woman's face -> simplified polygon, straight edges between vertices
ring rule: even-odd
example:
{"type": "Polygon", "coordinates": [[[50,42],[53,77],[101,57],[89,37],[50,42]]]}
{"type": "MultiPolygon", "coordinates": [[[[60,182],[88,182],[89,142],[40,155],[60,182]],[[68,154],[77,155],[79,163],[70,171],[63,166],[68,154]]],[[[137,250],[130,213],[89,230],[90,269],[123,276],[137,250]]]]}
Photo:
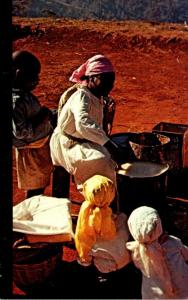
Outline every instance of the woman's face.
{"type": "Polygon", "coordinates": [[[103,73],[96,75],[91,76],[89,79],[89,83],[88,87],[91,88],[95,95],[100,96],[108,96],[108,95],[112,89],[114,85],[115,77],[115,73],[113,72],[106,72],[108,73],[103,73]]]}

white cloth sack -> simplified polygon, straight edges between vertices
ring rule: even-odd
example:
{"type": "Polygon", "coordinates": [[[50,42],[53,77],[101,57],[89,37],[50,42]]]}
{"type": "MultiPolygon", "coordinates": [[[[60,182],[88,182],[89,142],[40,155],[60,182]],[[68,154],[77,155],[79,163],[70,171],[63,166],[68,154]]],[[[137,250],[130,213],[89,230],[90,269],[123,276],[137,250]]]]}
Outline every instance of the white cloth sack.
{"type": "Polygon", "coordinates": [[[94,264],[99,271],[103,273],[107,273],[118,270],[119,269],[125,266],[131,261],[131,257],[126,247],[126,242],[128,241],[129,237],[129,231],[127,225],[127,216],[123,213],[122,213],[117,216],[116,224],[117,232],[116,236],[113,240],[107,241],[105,241],[101,239],[97,239],[97,241],[93,247],[90,253],[93,258],[93,260],[94,264]]]}
{"type": "Polygon", "coordinates": [[[41,195],[37,195],[27,199],[17,205],[13,207],[13,231],[34,235],[52,235],[65,234],[69,235],[73,238],[72,221],[70,211],[70,200],[66,198],[58,198],[45,196],[41,195]]]}

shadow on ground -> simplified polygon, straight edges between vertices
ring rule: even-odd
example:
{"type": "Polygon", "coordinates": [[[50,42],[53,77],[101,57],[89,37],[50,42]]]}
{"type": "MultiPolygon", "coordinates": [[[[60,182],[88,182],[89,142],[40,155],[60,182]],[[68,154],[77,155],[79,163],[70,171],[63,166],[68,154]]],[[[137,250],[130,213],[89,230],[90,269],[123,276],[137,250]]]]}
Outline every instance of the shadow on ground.
{"type": "Polygon", "coordinates": [[[46,299],[77,299],[136,299],[141,298],[140,290],[141,284],[141,274],[131,263],[120,270],[106,274],[99,273],[94,266],[86,267],[80,266],[76,261],[70,262],[62,261],[62,262],[55,274],[45,283],[37,286],[32,286],[25,288],[21,287],[26,294],[23,298],[31,299],[35,298],[46,299]]]}

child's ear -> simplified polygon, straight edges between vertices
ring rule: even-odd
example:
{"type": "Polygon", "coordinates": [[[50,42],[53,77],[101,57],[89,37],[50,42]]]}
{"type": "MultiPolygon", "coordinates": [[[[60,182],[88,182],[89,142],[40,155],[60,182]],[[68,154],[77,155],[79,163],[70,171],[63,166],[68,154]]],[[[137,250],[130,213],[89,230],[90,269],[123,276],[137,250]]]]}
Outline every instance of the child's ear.
{"type": "Polygon", "coordinates": [[[19,78],[22,74],[22,73],[21,69],[16,69],[15,74],[16,78],[19,78]]]}

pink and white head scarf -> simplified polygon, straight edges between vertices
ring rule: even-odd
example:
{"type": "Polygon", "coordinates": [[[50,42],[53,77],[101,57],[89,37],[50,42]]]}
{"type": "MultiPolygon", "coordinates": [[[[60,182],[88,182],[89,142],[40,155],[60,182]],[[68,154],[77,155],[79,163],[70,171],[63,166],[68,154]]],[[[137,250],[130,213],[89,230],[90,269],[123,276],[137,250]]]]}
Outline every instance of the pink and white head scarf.
{"type": "Polygon", "coordinates": [[[161,220],[156,210],[153,208],[145,206],[142,206],[135,209],[130,215],[128,220],[128,224],[129,230],[135,241],[126,243],[126,246],[132,253],[133,260],[135,264],[143,273],[147,277],[158,276],[164,284],[165,293],[170,297],[174,294],[174,289],[165,256],[162,248],[158,240],[158,239],[163,232],[161,220]]]}
{"type": "Polygon", "coordinates": [[[90,58],[83,64],[77,69],[73,72],[69,79],[71,81],[77,83],[82,83],[81,77],[85,75],[86,76],[96,75],[101,73],[114,72],[114,69],[112,64],[109,59],[104,56],[104,55],[99,54],[90,58]]]}

